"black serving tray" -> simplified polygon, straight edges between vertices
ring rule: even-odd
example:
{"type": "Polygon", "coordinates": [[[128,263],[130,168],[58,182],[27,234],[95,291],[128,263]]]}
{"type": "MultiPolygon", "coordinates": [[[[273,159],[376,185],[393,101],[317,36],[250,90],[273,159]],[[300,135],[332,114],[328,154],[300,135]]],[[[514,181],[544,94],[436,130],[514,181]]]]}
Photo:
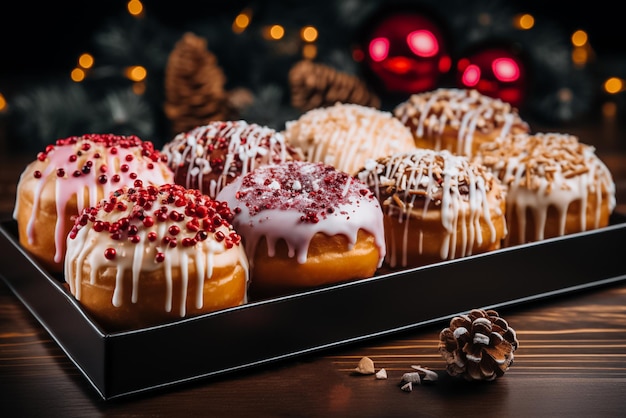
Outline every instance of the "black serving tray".
{"type": "Polygon", "coordinates": [[[609,227],[494,251],[399,272],[380,274],[372,278],[275,298],[250,302],[242,306],[154,327],[130,331],[108,333],[89,317],[64,286],[62,278],[53,276],[39,266],[19,244],[15,220],[0,222],[0,276],[75,364],[103,399],[108,400],[269,363],[329,348],[374,338],[448,320],[453,316],[475,308],[499,308],[620,281],[626,279],[624,252],[626,245],[626,217],[615,214],[609,227]]]}

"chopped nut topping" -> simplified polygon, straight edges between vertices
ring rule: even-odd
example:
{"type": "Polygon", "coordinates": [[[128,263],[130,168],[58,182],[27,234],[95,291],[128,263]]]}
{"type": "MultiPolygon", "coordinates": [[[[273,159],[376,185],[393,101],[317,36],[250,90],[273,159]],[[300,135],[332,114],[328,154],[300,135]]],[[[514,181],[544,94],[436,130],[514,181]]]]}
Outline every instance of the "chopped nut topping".
{"type": "Polygon", "coordinates": [[[382,368],[375,374],[376,379],[380,380],[384,380],[388,378],[387,372],[386,369],[382,368]]]}
{"type": "Polygon", "coordinates": [[[375,370],[374,363],[372,359],[368,357],[363,357],[359,362],[357,368],[356,366],[355,371],[361,374],[374,374],[375,370]]]}
{"type": "MultiPolygon", "coordinates": [[[[587,173],[598,165],[594,147],[579,142],[578,137],[569,134],[551,133],[531,135],[517,135],[500,142],[483,144],[480,148],[476,160],[498,175],[503,182],[508,185],[522,180],[525,187],[530,190],[537,190],[544,186],[546,180],[551,181],[560,180],[554,186],[567,190],[567,183],[558,179],[570,179],[587,173]]],[[[600,174],[601,170],[594,170],[596,176],[600,174]]]]}

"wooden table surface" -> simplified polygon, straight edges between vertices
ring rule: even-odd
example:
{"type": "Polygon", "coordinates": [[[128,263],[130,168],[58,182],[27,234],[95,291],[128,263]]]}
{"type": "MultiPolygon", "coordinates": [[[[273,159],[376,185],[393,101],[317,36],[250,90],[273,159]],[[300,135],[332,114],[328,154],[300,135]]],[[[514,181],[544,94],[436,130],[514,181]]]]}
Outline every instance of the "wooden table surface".
{"type": "MultiPolygon", "coordinates": [[[[48,333],[0,279],[0,417],[27,416],[53,416],[76,417],[105,416],[128,417],[151,416],[249,416],[262,417],[351,416],[366,417],[429,416],[600,417],[621,416],[626,408],[626,281],[499,310],[501,314],[517,332],[520,345],[515,354],[515,362],[504,376],[492,382],[468,382],[446,375],[443,360],[437,351],[438,335],[444,324],[437,324],[276,363],[177,386],[169,389],[111,401],[103,401],[48,333]],[[439,373],[439,381],[414,387],[410,393],[400,390],[400,380],[403,373],[411,371],[411,365],[425,366],[439,373]],[[364,355],[374,360],[376,369],[385,368],[388,372],[388,380],[377,380],[371,375],[358,375],[353,371],[364,355]]],[[[621,150],[624,142],[598,145],[598,152],[616,177],[618,212],[626,214],[626,154],[621,150]]],[[[0,184],[0,212],[6,219],[12,209],[17,178],[29,157],[4,156],[0,160],[2,180],[0,184]]]]}

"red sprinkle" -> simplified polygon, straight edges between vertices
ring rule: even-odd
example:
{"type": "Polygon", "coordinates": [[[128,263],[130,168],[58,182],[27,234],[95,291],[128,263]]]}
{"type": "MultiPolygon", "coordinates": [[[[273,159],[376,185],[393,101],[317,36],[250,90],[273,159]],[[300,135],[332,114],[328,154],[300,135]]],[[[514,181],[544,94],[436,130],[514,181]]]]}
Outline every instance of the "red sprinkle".
{"type": "MultiPolygon", "coordinates": [[[[93,231],[106,233],[110,239],[123,242],[126,240],[137,245],[144,240],[155,249],[155,261],[163,262],[167,254],[161,248],[192,247],[210,238],[222,243],[227,249],[241,244],[241,238],[232,228],[233,214],[225,202],[218,202],[196,190],[173,184],[168,184],[157,187],[152,185],[143,188],[139,183],[139,187],[124,187],[117,190],[94,207],[86,209],[83,214],[75,219],[75,224],[69,235],[70,239],[75,239],[78,231],[82,228],[91,223],[93,231]],[[156,227],[155,222],[168,222],[165,236],[158,236],[161,229],[156,227]],[[227,227],[228,232],[217,229],[227,227]],[[176,210],[183,207],[183,211],[176,210]]],[[[116,250],[111,246],[105,252],[106,259],[113,260],[116,256],[116,250]]]]}
{"type": "Polygon", "coordinates": [[[113,248],[107,248],[104,253],[105,258],[106,258],[109,260],[113,260],[116,256],[116,250],[113,248]]]}
{"type": "MultiPolygon", "coordinates": [[[[304,223],[317,223],[331,215],[340,213],[337,209],[342,205],[365,198],[374,198],[373,194],[367,190],[362,183],[346,173],[336,169],[330,165],[300,161],[290,161],[284,163],[260,167],[244,176],[239,189],[234,198],[246,205],[251,216],[268,209],[287,210],[295,210],[300,212],[300,221],[304,223]],[[317,190],[323,186],[326,192],[321,193],[317,190]]],[[[235,207],[235,213],[239,213],[241,207],[235,207]]]]}

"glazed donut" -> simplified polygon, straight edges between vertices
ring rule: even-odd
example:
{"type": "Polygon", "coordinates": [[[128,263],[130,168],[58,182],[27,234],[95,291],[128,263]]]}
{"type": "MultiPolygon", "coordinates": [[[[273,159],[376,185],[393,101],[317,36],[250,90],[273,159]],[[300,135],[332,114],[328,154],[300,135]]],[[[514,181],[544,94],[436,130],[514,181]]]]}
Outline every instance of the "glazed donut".
{"type": "Polygon", "coordinates": [[[140,328],[240,305],[247,301],[248,264],[240,237],[231,226],[232,212],[224,203],[216,201],[198,191],[173,184],[159,186],[126,187],[116,191],[93,207],[85,209],[77,219],[67,238],[67,256],[65,260],[65,279],[72,294],[96,321],[108,330],[140,328]]]}
{"type": "Polygon", "coordinates": [[[239,121],[216,121],[176,135],[172,140],[164,145],[162,152],[168,159],[168,163],[174,174],[174,182],[188,188],[197,189],[213,198],[217,195],[222,188],[240,175],[245,174],[257,167],[267,164],[302,159],[299,150],[287,145],[283,134],[270,128],[241,120],[239,121]]]}
{"type": "Polygon", "coordinates": [[[505,245],[515,245],[597,228],[608,225],[610,215],[616,206],[615,187],[610,171],[596,154],[593,147],[580,142],[577,136],[561,133],[538,133],[530,135],[523,134],[510,137],[497,144],[483,144],[474,159],[485,166],[497,176],[507,189],[507,219],[509,233],[505,245]]]}
{"type": "Polygon", "coordinates": [[[447,150],[455,154],[471,157],[482,143],[496,141],[510,134],[529,133],[531,128],[520,116],[518,110],[506,102],[481,94],[477,90],[469,89],[440,88],[436,90],[411,95],[406,101],[397,105],[393,111],[395,117],[408,127],[413,134],[415,142],[418,147],[439,150],[447,150]]]}
{"type": "Polygon", "coordinates": [[[390,113],[362,105],[337,103],[333,106],[313,109],[301,115],[299,119],[287,122],[284,134],[287,142],[303,151],[305,160],[312,162],[320,162],[331,165],[340,170],[353,175],[362,167],[367,159],[381,157],[392,153],[414,149],[415,145],[411,132],[390,113]]]}
{"type": "Polygon", "coordinates": [[[356,176],[367,184],[380,201],[383,210],[387,253],[384,264],[391,269],[415,267],[499,249],[506,232],[504,189],[496,178],[481,166],[471,163],[466,157],[454,155],[445,150],[418,149],[412,152],[401,153],[369,162],[356,176]]]}
{"type": "Polygon", "coordinates": [[[293,161],[258,168],[225,187],[218,196],[218,200],[225,201],[234,212],[233,224],[242,237],[250,265],[251,278],[250,293],[255,297],[273,296],[299,290],[335,283],[371,277],[382,263],[385,253],[382,212],[377,200],[363,184],[348,174],[326,164],[301,161],[293,161]]]}
{"type": "Polygon", "coordinates": [[[125,136],[109,134],[88,134],[58,140],[37,155],[37,159],[30,163],[21,174],[17,187],[13,218],[17,220],[20,244],[27,250],[52,273],[62,273],[65,250],[65,240],[74,223],[72,219],[86,207],[92,206],[111,192],[125,185],[131,186],[138,182],[158,185],[172,181],[172,174],[163,157],[150,141],[143,141],[136,136],[125,136]]]}

